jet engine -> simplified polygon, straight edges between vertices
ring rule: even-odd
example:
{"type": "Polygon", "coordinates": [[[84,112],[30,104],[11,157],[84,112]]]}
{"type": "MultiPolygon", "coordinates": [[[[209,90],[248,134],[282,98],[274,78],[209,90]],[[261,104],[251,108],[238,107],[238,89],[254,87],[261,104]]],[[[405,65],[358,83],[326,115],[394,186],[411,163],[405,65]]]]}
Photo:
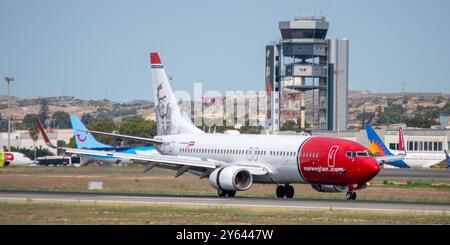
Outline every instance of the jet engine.
{"type": "Polygon", "coordinates": [[[223,190],[228,191],[244,191],[250,188],[253,182],[252,174],[246,169],[239,166],[229,166],[227,167],[219,168],[214,170],[209,176],[209,182],[214,188],[223,190]]]}
{"type": "Polygon", "coordinates": [[[351,186],[341,185],[333,185],[315,184],[311,184],[312,188],[319,192],[346,192],[356,190],[363,189],[367,187],[367,184],[365,183],[361,184],[356,184],[351,186]]]}

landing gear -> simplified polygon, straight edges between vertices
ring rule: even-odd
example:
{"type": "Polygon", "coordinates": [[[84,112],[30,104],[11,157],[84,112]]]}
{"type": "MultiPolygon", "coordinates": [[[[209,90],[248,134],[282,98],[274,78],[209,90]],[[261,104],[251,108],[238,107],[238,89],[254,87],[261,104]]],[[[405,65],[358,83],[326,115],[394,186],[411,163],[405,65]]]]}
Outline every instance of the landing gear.
{"type": "Polygon", "coordinates": [[[282,185],[278,185],[280,186],[277,186],[276,192],[276,196],[279,198],[283,198],[284,197],[286,193],[286,188],[282,185]]]}
{"type": "Polygon", "coordinates": [[[236,191],[228,191],[227,193],[228,197],[235,197],[236,193],[236,191]]]}
{"type": "Polygon", "coordinates": [[[346,194],[346,199],[349,200],[355,200],[357,196],[356,192],[350,191],[349,190],[346,194]]]}
{"type": "Polygon", "coordinates": [[[288,184],[284,185],[278,185],[276,189],[276,195],[278,198],[282,198],[284,197],[289,198],[293,198],[293,197],[295,193],[293,186],[292,186],[288,184]]]}
{"type": "Polygon", "coordinates": [[[218,196],[221,197],[226,197],[226,196],[230,197],[234,197],[236,195],[236,191],[227,191],[220,189],[218,191],[218,196]]]}
{"type": "Polygon", "coordinates": [[[289,198],[293,198],[293,197],[295,193],[293,186],[289,185],[286,185],[286,197],[289,198]]]}

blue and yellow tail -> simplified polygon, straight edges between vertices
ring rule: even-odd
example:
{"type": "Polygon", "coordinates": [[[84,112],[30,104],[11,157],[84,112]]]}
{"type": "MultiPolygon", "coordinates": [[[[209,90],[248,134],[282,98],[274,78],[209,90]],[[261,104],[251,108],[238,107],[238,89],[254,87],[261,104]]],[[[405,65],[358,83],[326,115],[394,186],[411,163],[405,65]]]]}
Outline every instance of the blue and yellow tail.
{"type": "Polygon", "coordinates": [[[90,149],[109,148],[113,148],[112,146],[101,143],[97,141],[93,135],[89,132],[87,132],[87,128],[85,126],[76,115],[70,115],[70,118],[71,122],[74,132],[75,141],[76,141],[77,148],[90,149]]]}
{"type": "MultiPolygon", "coordinates": [[[[390,156],[394,155],[385,144],[378,135],[372,127],[371,125],[367,124],[366,123],[365,127],[368,139],[369,148],[373,155],[376,156],[390,156]]],[[[397,161],[390,162],[386,162],[386,164],[400,168],[410,168],[410,167],[405,161],[401,160],[397,160],[397,161]]]]}
{"type": "Polygon", "coordinates": [[[389,149],[380,138],[370,124],[365,124],[365,129],[367,134],[369,146],[370,151],[376,156],[386,156],[393,155],[389,149]]]}

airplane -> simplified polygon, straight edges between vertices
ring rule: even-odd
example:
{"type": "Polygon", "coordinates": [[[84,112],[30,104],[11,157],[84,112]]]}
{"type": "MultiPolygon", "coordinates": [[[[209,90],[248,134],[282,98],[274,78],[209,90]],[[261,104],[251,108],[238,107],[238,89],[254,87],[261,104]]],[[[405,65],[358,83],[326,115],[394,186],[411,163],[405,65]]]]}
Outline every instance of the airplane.
{"type": "Polygon", "coordinates": [[[27,166],[31,165],[35,163],[36,162],[27,157],[22,153],[18,152],[0,152],[0,167],[11,166],[27,166]]]}
{"type": "Polygon", "coordinates": [[[234,197],[237,191],[246,191],[255,183],[277,184],[275,194],[279,198],[293,198],[294,192],[293,183],[308,184],[314,189],[320,192],[346,192],[346,200],[355,200],[357,196],[355,191],[367,187],[369,182],[380,172],[380,163],[397,157],[374,157],[369,149],[356,142],[344,139],[318,136],[296,135],[259,135],[241,134],[235,130],[229,130],[222,133],[207,134],[192,124],[183,119],[160,58],[158,53],[150,53],[150,59],[155,99],[155,106],[157,121],[157,135],[153,138],[146,138],[87,130],[87,132],[106,135],[128,139],[138,140],[155,145],[160,155],[149,156],[109,151],[86,149],[62,148],[65,152],[75,154],[116,157],[145,164],[144,173],[158,167],[176,170],[175,178],[187,172],[203,178],[208,178],[209,184],[216,189],[219,197],[234,197]]]}
{"type": "Polygon", "coordinates": [[[437,164],[444,160],[441,155],[432,154],[428,153],[410,153],[406,154],[403,130],[400,126],[399,131],[399,146],[398,150],[392,150],[388,148],[378,135],[370,124],[366,124],[365,127],[369,143],[369,148],[374,156],[403,156],[404,159],[398,159],[400,160],[386,162],[386,166],[387,165],[399,168],[427,168],[437,164]]]}
{"type": "MultiPolygon", "coordinates": [[[[135,154],[146,155],[158,154],[154,146],[125,147],[116,147],[98,142],[92,133],[88,132],[86,127],[76,115],[70,115],[71,123],[74,131],[74,135],[75,141],[77,148],[82,149],[102,150],[120,152],[135,154]]],[[[112,157],[94,156],[89,156],[88,158],[99,160],[103,162],[110,162],[116,164],[127,164],[132,163],[126,159],[121,159],[112,157]]]]}
{"type": "MultiPolygon", "coordinates": [[[[98,150],[119,152],[132,154],[145,155],[149,155],[158,154],[158,153],[153,146],[125,147],[114,147],[110,145],[104,144],[96,140],[92,133],[88,131],[86,127],[76,115],[70,115],[70,118],[74,133],[75,142],[78,149],[83,149],[98,150]]],[[[131,161],[127,159],[123,159],[110,156],[88,155],[83,155],[89,159],[99,160],[103,163],[123,164],[126,165],[131,163],[131,161]]],[[[53,148],[57,148],[50,141],[46,133],[42,124],[38,118],[36,118],[36,124],[45,142],[49,147],[53,148]]],[[[87,161],[86,162],[86,158],[81,165],[85,165],[87,161]]]]}

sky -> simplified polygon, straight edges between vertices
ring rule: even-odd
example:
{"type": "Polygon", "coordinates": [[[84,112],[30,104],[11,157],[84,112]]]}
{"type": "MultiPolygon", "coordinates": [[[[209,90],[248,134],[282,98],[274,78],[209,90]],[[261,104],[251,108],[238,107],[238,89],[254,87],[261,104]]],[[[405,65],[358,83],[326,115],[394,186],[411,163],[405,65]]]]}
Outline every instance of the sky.
{"type": "Polygon", "coordinates": [[[85,99],[108,99],[125,102],[138,99],[153,100],[149,60],[149,52],[159,51],[167,72],[172,78],[172,87],[176,90],[193,91],[193,82],[203,82],[203,90],[217,90],[223,93],[227,90],[264,90],[264,53],[265,45],[280,39],[278,21],[289,20],[302,15],[324,15],[330,23],[327,38],[348,38],[350,43],[349,59],[349,88],[370,90],[376,92],[401,92],[403,83],[405,92],[437,92],[450,93],[450,13],[450,1],[442,0],[421,1],[407,0],[334,0],[284,1],[254,0],[204,1],[100,0],[0,0],[0,94],[7,94],[6,82],[2,79],[6,75],[14,75],[13,95],[21,97],[69,95],[85,99]]]}

